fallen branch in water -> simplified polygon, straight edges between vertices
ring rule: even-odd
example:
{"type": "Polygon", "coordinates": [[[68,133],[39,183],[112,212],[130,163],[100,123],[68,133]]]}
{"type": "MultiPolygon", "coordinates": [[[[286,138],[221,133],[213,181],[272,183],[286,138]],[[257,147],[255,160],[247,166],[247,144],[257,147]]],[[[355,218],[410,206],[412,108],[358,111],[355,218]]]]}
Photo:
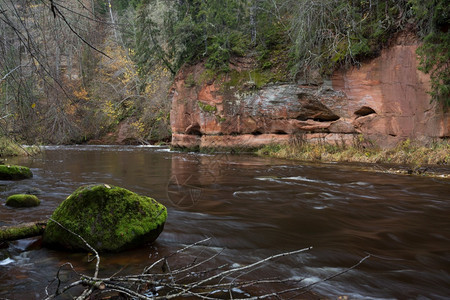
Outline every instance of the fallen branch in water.
{"type": "Polygon", "coordinates": [[[9,226],[0,226],[0,242],[11,241],[18,240],[31,237],[42,235],[45,229],[47,221],[39,221],[9,226]]]}
{"type": "MultiPolygon", "coordinates": [[[[89,277],[84,275],[81,276],[81,280],[75,283],[73,283],[69,286],[62,290],[62,293],[59,289],[60,283],[59,274],[59,270],[55,279],[58,283],[58,287],[56,291],[53,295],[48,295],[48,285],[46,288],[46,292],[48,297],[45,299],[52,299],[68,290],[69,289],[75,286],[82,285],[88,286],[90,288],[85,289],[81,295],[75,299],[78,300],[82,300],[87,299],[96,289],[100,290],[106,288],[102,281],[97,278],[99,271],[100,261],[100,257],[97,251],[81,236],[69,229],[65,227],[60,223],[52,218],[49,219],[54,222],[62,228],[72,234],[81,239],[85,244],[95,255],[96,265],[93,277],[89,277]]],[[[70,265],[72,270],[74,270],[72,265],[70,265]]]]}
{"type": "Polygon", "coordinates": [[[70,232],[82,239],[95,254],[97,261],[94,276],[90,276],[78,273],[70,263],[63,264],[53,280],[46,289],[47,296],[46,300],[49,300],[66,293],[72,288],[83,286],[85,290],[75,299],[79,300],[92,299],[104,299],[108,297],[122,296],[120,299],[151,299],[155,300],[170,299],[185,297],[192,297],[211,300],[228,298],[229,299],[266,299],[271,298],[282,299],[282,296],[291,299],[299,295],[310,291],[313,286],[341,275],[355,268],[371,256],[369,254],[351,267],[316,282],[304,285],[299,285],[304,278],[264,278],[253,280],[247,280],[243,279],[247,274],[256,270],[264,264],[270,261],[299,254],[312,249],[312,247],[278,254],[259,260],[248,265],[241,265],[237,266],[226,264],[210,267],[214,259],[218,257],[222,250],[201,260],[195,254],[193,261],[180,267],[172,268],[169,259],[175,258],[190,249],[202,248],[210,239],[210,237],[187,246],[175,252],[156,261],[149,266],[140,274],[121,276],[114,275],[106,278],[98,277],[100,257],[96,251],[78,234],[70,232]],[[67,267],[80,279],[63,287],[59,276],[61,270],[67,267]],[[268,284],[273,284],[280,288],[274,292],[264,292],[263,287],[268,284]],[[244,290],[252,287],[260,294],[256,295],[244,290]],[[57,284],[54,294],[49,293],[50,286],[57,284]]]}

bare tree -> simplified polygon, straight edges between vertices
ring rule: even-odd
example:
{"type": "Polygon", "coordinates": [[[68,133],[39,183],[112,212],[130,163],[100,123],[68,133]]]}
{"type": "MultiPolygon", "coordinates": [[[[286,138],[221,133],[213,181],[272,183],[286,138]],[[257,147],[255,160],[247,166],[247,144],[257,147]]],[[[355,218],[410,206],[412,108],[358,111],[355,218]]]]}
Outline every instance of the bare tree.
{"type": "Polygon", "coordinates": [[[0,110],[4,116],[13,113],[9,121],[8,132],[20,135],[30,142],[36,142],[36,138],[40,136],[55,143],[65,142],[79,135],[79,129],[74,121],[73,110],[69,108],[76,100],[73,94],[73,89],[78,87],[83,73],[83,55],[86,47],[101,53],[93,44],[92,23],[98,24],[97,17],[92,15],[91,11],[93,2],[85,0],[74,1],[58,0],[43,0],[31,3],[25,0],[0,0],[0,26],[2,30],[0,37],[0,71],[3,76],[0,82],[0,110]]]}

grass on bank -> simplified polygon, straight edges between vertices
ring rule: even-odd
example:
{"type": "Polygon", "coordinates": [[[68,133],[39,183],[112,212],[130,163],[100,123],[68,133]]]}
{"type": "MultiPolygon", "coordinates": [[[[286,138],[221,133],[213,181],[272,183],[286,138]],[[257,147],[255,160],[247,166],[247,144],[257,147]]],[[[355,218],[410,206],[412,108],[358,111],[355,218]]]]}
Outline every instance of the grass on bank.
{"type": "Polygon", "coordinates": [[[39,152],[39,147],[31,146],[23,146],[13,141],[7,137],[3,136],[0,136],[0,158],[3,158],[17,156],[22,156],[33,155],[39,152]]]}
{"type": "Polygon", "coordinates": [[[266,146],[257,151],[257,155],[305,161],[344,162],[379,163],[408,165],[415,169],[428,165],[450,165],[450,144],[448,140],[443,140],[424,146],[414,142],[408,139],[393,148],[387,149],[383,149],[378,147],[361,137],[355,139],[352,145],[317,143],[308,143],[300,139],[292,139],[288,144],[274,144],[266,146]]]}

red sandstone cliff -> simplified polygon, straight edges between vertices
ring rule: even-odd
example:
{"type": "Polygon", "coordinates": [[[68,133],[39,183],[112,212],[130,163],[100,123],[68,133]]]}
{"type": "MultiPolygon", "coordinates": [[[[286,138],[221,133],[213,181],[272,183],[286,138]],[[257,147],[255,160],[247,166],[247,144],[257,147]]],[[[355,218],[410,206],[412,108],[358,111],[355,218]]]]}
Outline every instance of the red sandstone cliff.
{"type": "Polygon", "coordinates": [[[171,93],[172,107],[171,114],[172,144],[176,146],[189,147],[253,147],[275,142],[285,142],[294,134],[301,134],[305,139],[312,140],[320,139],[327,142],[341,142],[350,143],[356,135],[362,134],[382,146],[388,146],[407,138],[425,141],[450,136],[450,113],[443,113],[443,108],[436,103],[430,101],[430,96],[426,93],[430,85],[429,77],[417,70],[416,44],[415,40],[401,37],[390,47],[382,51],[380,56],[364,64],[359,68],[336,72],[333,76],[331,85],[320,87],[311,87],[292,84],[280,84],[268,86],[258,91],[238,89],[215,79],[199,85],[191,82],[201,82],[202,75],[205,70],[201,64],[184,68],[176,77],[171,93]]]}
{"type": "Polygon", "coordinates": [[[353,124],[357,130],[381,141],[388,139],[393,141],[408,138],[427,140],[431,138],[442,138],[450,136],[450,113],[444,113],[443,107],[432,101],[427,92],[430,88],[430,80],[429,76],[417,70],[418,62],[416,54],[417,44],[414,39],[403,36],[397,39],[395,44],[382,52],[381,56],[365,64],[359,69],[354,68],[345,72],[336,72],[333,77],[333,88],[344,92],[348,99],[344,109],[340,114],[350,116],[356,112],[359,108],[364,106],[372,108],[376,114],[355,118],[353,124]]]}

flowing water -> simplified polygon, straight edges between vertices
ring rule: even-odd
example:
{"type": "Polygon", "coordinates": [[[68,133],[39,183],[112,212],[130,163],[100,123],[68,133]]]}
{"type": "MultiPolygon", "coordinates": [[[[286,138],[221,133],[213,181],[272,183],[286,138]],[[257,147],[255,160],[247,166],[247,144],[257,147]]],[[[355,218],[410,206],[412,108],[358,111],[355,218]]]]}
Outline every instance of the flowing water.
{"type": "MultiPolygon", "coordinates": [[[[271,263],[251,273],[252,278],[265,278],[275,274],[290,278],[304,278],[299,284],[306,285],[342,271],[358,262],[370,252],[372,256],[356,268],[313,287],[314,295],[334,299],[343,296],[353,299],[445,299],[450,297],[450,181],[445,179],[398,175],[364,171],[354,166],[335,164],[308,164],[243,155],[216,154],[212,155],[171,152],[163,148],[99,146],[74,146],[70,147],[49,147],[39,157],[10,159],[8,163],[30,166],[34,174],[34,178],[21,181],[0,181],[0,226],[48,218],[59,203],[81,185],[96,183],[117,185],[154,198],[167,206],[169,215],[164,231],[154,244],[119,254],[102,255],[101,274],[138,272],[157,258],[207,237],[212,237],[202,251],[214,253],[223,250],[214,263],[221,264],[225,262],[245,264],[279,253],[313,246],[311,250],[289,258],[271,263]],[[41,200],[41,206],[34,208],[15,209],[4,206],[4,201],[8,195],[25,192],[36,193],[41,200]]],[[[86,254],[72,254],[40,247],[37,237],[11,243],[0,251],[0,298],[19,299],[40,299],[45,297],[45,288],[63,263],[71,262],[79,272],[92,274],[93,264],[86,262],[86,254]]],[[[67,280],[73,276],[66,272],[67,280]]]]}

